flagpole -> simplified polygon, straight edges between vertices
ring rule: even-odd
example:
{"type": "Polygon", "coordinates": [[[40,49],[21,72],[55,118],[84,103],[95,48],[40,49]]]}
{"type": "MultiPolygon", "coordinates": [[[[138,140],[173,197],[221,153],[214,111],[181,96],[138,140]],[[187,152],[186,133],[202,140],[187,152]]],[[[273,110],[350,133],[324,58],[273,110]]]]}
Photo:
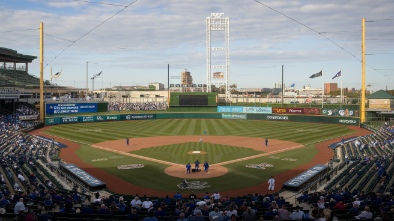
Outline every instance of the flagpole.
{"type": "Polygon", "coordinates": [[[324,94],[324,83],[323,78],[324,76],[322,71],[322,110],[323,108],[324,94]]]}
{"type": "Polygon", "coordinates": [[[342,73],[340,69],[341,74],[340,78],[341,77],[341,99],[340,108],[342,108],[343,98],[343,88],[342,83],[343,79],[342,78],[343,78],[343,74],[342,73]]]}

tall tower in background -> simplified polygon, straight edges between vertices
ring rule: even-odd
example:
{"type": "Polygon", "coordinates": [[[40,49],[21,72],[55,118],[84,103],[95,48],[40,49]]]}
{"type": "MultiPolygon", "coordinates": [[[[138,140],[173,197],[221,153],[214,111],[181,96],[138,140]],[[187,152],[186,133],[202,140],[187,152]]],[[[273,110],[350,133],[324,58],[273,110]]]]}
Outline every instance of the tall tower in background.
{"type": "Polygon", "coordinates": [[[225,85],[226,91],[226,97],[228,98],[230,93],[229,86],[229,21],[229,17],[224,17],[224,13],[211,13],[211,16],[206,18],[206,57],[207,91],[211,93],[211,85],[220,86],[225,85]],[[220,37],[217,39],[213,36],[213,32],[219,32],[224,33],[224,39],[220,37]]]}
{"type": "Polygon", "coordinates": [[[193,84],[193,79],[189,70],[188,72],[186,68],[185,71],[181,72],[181,80],[182,88],[184,88],[183,91],[187,92],[189,87],[193,84]]]}

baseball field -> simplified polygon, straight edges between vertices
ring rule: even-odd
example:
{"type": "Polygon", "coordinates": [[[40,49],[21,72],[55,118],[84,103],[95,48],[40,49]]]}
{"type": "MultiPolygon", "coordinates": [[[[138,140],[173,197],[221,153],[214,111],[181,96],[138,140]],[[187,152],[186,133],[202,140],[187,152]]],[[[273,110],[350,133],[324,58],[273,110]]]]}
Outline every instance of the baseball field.
{"type": "Polygon", "coordinates": [[[276,179],[276,191],[280,189],[283,183],[307,169],[317,164],[325,164],[334,156],[334,150],[327,148],[329,144],[344,137],[362,135],[368,133],[354,126],[326,124],[247,120],[199,119],[161,119],[155,120],[115,121],[95,123],[75,124],[67,124],[48,127],[36,132],[42,135],[53,137],[57,140],[65,143],[69,146],[61,150],[60,157],[67,163],[73,163],[107,184],[108,189],[118,194],[134,194],[156,196],[163,196],[177,192],[190,193],[192,189],[184,189],[180,184],[184,178],[194,185],[193,191],[197,194],[218,191],[227,196],[239,196],[251,193],[267,193],[267,181],[271,175],[276,179]],[[194,163],[197,159],[201,162],[200,169],[205,161],[210,164],[208,173],[200,172],[186,174],[185,164],[190,163],[194,169],[194,163]],[[264,145],[266,137],[269,141],[268,146],[264,145]],[[129,145],[125,142],[129,137],[129,145]]]}

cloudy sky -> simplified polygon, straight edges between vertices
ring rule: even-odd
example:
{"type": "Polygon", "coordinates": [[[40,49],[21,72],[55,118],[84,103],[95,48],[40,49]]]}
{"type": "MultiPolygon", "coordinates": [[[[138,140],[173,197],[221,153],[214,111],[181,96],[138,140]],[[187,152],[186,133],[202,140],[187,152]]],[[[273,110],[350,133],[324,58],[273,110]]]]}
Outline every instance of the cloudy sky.
{"type": "MultiPolygon", "coordinates": [[[[289,86],[294,83],[297,89],[309,84],[315,88],[321,88],[322,81],[340,84],[342,77],[343,87],[361,88],[361,19],[366,18],[366,81],[371,90],[394,89],[394,0],[337,0],[323,1],[301,0],[175,0],[115,0],[111,1],[67,0],[0,0],[0,46],[16,50],[20,53],[39,57],[39,23],[44,22],[44,78],[50,80],[51,67],[54,74],[62,69],[62,77],[53,81],[59,85],[81,87],[86,86],[86,65],[88,61],[89,77],[103,70],[103,79],[95,79],[96,89],[103,83],[105,87],[117,85],[147,85],[151,82],[161,82],[167,86],[167,64],[170,64],[170,76],[179,76],[184,69],[190,71],[196,84],[206,83],[206,19],[212,13],[222,13],[230,19],[230,84],[235,83],[240,88],[256,88],[271,87],[281,80],[282,65],[284,65],[284,83],[289,86]],[[323,78],[310,79],[309,76],[323,70],[323,78]],[[340,69],[343,73],[341,78],[331,79],[340,69]]],[[[213,36],[213,46],[219,46],[224,43],[224,32],[216,32],[213,36]]],[[[29,74],[39,76],[39,58],[29,65],[29,74]]],[[[180,80],[172,79],[169,84],[177,84],[180,80]]]]}

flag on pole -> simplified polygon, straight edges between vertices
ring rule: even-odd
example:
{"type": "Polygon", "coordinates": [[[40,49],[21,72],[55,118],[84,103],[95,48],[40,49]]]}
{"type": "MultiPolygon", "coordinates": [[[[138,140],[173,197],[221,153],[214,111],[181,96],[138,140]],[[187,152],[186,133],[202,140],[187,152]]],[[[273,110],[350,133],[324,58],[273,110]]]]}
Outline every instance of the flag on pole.
{"type": "Polygon", "coordinates": [[[331,78],[334,79],[341,76],[341,71],[340,71],[333,77],[331,78]]]}
{"type": "Polygon", "coordinates": [[[321,71],[315,74],[312,74],[310,77],[310,78],[314,78],[322,76],[322,69],[321,71]]]}
{"type": "Polygon", "coordinates": [[[97,74],[96,73],[96,77],[100,76],[102,73],[102,71],[97,74]]]}
{"type": "Polygon", "coordinates": [[[59,72],[58,72],[50,77],[54,78],[58,78],[62,75],[61,74],[62,71],[61,71],[59,72]]]}
{"type": "Polygon", "coordinates": [[[295,83],[293,83],[292,85],[291,83],[291,88],[295,87],[295,83]]]}

